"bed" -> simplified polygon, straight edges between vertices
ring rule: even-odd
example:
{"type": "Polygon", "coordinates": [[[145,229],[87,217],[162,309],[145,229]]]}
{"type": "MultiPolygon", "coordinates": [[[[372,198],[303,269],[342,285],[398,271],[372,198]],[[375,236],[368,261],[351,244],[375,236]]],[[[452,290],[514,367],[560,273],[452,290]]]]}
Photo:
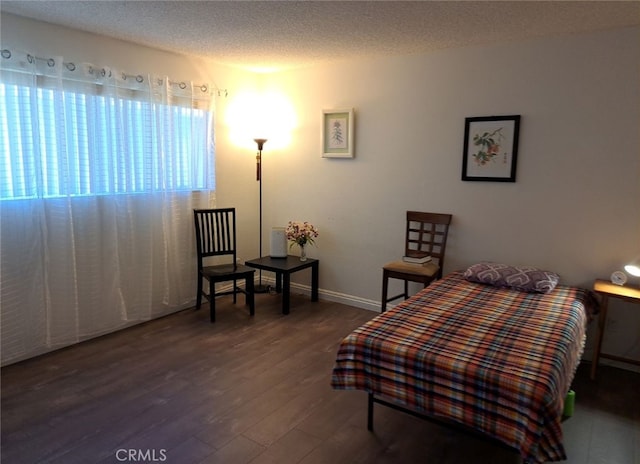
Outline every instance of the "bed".
{"type": "Polygon", "coordinates": [[[333,389],[354,389],[369,392],[368,427],[373,430],[373,403],[380,403],[477,432],[517,451],[527,463],[567,459],[562,440],[561,419],[564,401],[584,348],[587,322],[597,306],[590,292],[580,288],[558,285],[545,294],[469,281],[468,270],[453,273],[434,283],[414,296],[359,327],[344,339],[339,346],[331,380],[333,389]]]}

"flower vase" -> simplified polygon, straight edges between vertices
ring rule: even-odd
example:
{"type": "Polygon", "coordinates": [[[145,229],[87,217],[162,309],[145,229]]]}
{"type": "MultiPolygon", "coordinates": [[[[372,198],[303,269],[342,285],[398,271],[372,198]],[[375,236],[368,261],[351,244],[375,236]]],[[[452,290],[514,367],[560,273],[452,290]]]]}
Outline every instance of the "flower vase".
{"type": "Polygon", "coordinates": [[[300,261],[306,261],[307,259],[306,255],[305,246],[303,245],[299,245],[300,247],[300,261]]]}

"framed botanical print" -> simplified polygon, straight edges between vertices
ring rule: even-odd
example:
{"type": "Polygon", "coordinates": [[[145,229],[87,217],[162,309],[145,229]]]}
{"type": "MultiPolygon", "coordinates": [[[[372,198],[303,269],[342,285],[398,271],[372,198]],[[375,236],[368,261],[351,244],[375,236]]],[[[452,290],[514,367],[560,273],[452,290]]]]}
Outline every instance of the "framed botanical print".
{"type": "Polygon", "coordinates": [[[353,109],[342,109],[340,110],[323,110],[322,115],[322,156],[329,158],[354,158],[354,113],[353,109]]]}
{"type": "Polygon", "coordinates": [[[517,161],[520,115],[472,117],[465,119],[465,126],[462,174],[462,181],[480,181],[515,182],[517,161]]]}

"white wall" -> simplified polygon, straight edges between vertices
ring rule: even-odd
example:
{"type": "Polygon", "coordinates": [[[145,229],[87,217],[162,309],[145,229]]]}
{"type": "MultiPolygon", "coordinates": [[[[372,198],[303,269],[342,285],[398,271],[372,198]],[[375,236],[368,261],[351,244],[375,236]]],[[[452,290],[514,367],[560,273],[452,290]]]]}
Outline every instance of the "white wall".
{"type": "MultiPolygon", "coordinates": [[[[285,225],[288,220],[308,220],[319,227],[321,235],[309,254],[320,259],[321,295],[369,308],[379,307],[382,264],[403,254],[404,211],[411,209],[454,214],[445,271],[460,269],[482,259],[533,265],[558,272],[564,283],[591,287],[594,278],[607,276],[640,250],[640,155],[638,135],[640,126],[640,28],[487,47],[451,50],[420,56],[403,56],[314,67],[267,76],[265,87],[288,96],[299,119],[290,147],[273,151],[265,144],[264,167],[265,247],[267,251],[270,226],[285,225]],[[522,115],[516,183],[461,182],[464,117],[515,114],[522,115]],[[320,156],[321,109],[354,107],[356,112],[356,156],[354,160],[324,159],[320,156]]],[[[611,301],[611,327],[605,339],[605,350],[640,359],[640,311],[628,304],[611,301]]],[[[227,153],[224,147],[220,154],[219,177],[232,180],[219,189],[220,198],[258,197],[249,152],[242,166],[226,164],[238,153],[227,153]]],[[[256,255],[256,248],[246,250],[256,255]]]]}
{"type": "MultiPolygon", "coordinates": [[[[218,116],[217,133],[218,205],[238,207],[244,259],[258,256],[258,185],[255,179],[255,143],[242,148],[232,143],[224,116],[234,94],[258,88],[282,92],[295,108],[297,123],[288,148],[271,148],[267,141],[264,156],[264,249],[267,253],[270,226],[285,225],[288,220],[309,220],[320,228],[321,236],[308,254],[321,259],[320,276],[321,296],[375,309],[380,298],[381,265],[402,254],[404,212],[408,209],[451,212],[454,216],[447,253],[446,271],[463,268],[476,261],[485,259],[540,266],[560,273],[565,283],[590,286],[595,277],[606,277],[640,249],[640,85],[640,28],[489,47],[452,50],[429,54],[341,63],[263,76],[250,74],[204,61],[3,14],[1,28],[3,47],[14,46],[44,55],[61,54],[70,59],[105,64],[131,71],[163,73],[177,79],[212,80],[221,88],[229,88],[230,98],[217,100],[218,116]],[[517,180],[514,184],[460,181],[464,117],[496,114],[522,114],[517,180]],[[356,157],[352,160],[320,158],[321,109],[354,107],[356,111],[356,157]]],[[[640,358],[640,311],[630,305],[612,301],[610,326],[604,348],[616,354],[640,358]]],[[[306,275],[296,279],[306,285],[306,275]]]]}

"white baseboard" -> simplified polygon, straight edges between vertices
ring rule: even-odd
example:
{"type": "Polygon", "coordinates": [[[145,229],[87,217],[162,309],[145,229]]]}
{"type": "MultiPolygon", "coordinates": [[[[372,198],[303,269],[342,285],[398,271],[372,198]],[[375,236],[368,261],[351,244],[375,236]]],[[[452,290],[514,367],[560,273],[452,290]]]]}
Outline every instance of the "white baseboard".
{"type": "MultiPolygon", "coordinates": [[[[363,309],[379,312],[380,310],[380,302],[334,291],[326,290],[319,288],[319,298],[325,300],[339,303],[363,309]]],[[[291,290],[310,296],[311,294],[311,286],[292,282],[291,285],[291,290]]],[[[267,277],[263,276],[262,279],[263,284],[275,286],[275,278],[268,276],[267,277]]]]}
{"type": "MultiPolygon", "coordinates": [[[[359,308],[377,312],[380,312],[380,302],[356,296],[328,290],[319,289],[319,298],[359,308]]],[[[302,287],[306,287],[305,290],[310,296],[310,287],[306,286],[299,286],[302,287]]],[[[298,286],[296,283],[296,289],[298,286]]]]}

